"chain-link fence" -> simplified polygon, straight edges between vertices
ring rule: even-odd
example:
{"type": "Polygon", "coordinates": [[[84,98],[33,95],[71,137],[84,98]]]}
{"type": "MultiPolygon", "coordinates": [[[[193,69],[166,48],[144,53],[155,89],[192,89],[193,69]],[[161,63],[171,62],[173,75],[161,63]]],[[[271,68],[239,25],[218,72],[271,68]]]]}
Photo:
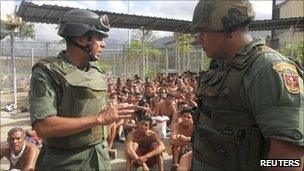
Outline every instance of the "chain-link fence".
{"type": "MultiPolygon", "coordinates": [[[[191,52],[183,54],[177,52],[176,45],[158,46],[154,46],[153,49],[158,51],[157,55],[151,56],[148,48],[138,49],[132,49],[127,45],[117,45],[109,44],[103,51],[100,61],[102,67],[105,67],[108,72],[109,76],[115,79],[119,77],[124,79],[132,77],[136,74],[143,76],[152,76],[158,73],[164,73],[181,72],[187,70],[195,72],[199,71],[202,67],[203,59],[208,63],[208,59],[204,57],[202,50],[198,48],[193,48],[191,52]],[[134,52],[137,51],[138,56],[132,56],[130,51],[134,52]]],[[[18,97],[6,96],[4,92],[13,92],[14,82],[16,82],[16,92],[24,92],[28,91],[32,66],[39,60],[45,57],[56,57],[59,52],[65,49],[65,44],[49,42],[17,41],[12,42],[10,41],[1,41],[1,56],[0,61],[1,83],[1,106],[2,106],[9,102],[14,101],[14,98],[19,99],[20,93],[17,94],[18,97]],[[16,81],[14,81],[14,74],[15,76],[16,81]]]]}
{"type": "MultiPolygon", "coordinates": [[[[191,52],[187,53],[178,53],[178,47],[175,43],[168,45],[154,45],[153,48],[149,48],[131,49],[128,45],[114,44],[107,44],[107,47],[103,51],[100,61],[102,67],[105,67],[108,72],[109,76],[115,79],[119,77],[123,79],[130,78],[137,74],[142,77],[145,76],[153,76],[159,73],[163,73],[182,72],[188,70],[196,72],[202,69],[207,69],[210,60],[206,57],[201,48],[193,46],[191,52]],[[158,53],[151,55],[149,51],[157,50],[158,53]]],[[[4,92],[12,92],[14,86],[17,92],[24,92],[28,91],[31,71],[33,64],[44,57],[55,57],[61,50],[65,49],[65,44],[50,42],[17,41],[16,41],[1,41],[0,74],[1,72],[1,107],[8,102],[14,101],[14,96],[5,96],[4,92]],[[11,58],[13,53],[16,58],[11,58]],[[14,72],[16,76],[16,81],[14,79],[14,72]],[[17,82],[15,87],[13,83],[17,82]]],[[[298,33],[292,35],[288,37],[288,33],[281,34],[281,38],[282,42],[277,41],[277,51],[283,51],[287,44],[295,45],[302,40],[300,36],[303,35],[303,30],[298,33]],[[284,40],[282,37],[284,35],[284,40]]],[[[252,32],[253,37],[260,37],[266,39],[267,43],[267,35],[269,38],[270,30],[265,32],[252,32]]],[[[292,49],[287,51],[287,55],[296,58],[296,51],[292,49]]],[[[19,93],[17,99],[19,98],[19,93]]]]}

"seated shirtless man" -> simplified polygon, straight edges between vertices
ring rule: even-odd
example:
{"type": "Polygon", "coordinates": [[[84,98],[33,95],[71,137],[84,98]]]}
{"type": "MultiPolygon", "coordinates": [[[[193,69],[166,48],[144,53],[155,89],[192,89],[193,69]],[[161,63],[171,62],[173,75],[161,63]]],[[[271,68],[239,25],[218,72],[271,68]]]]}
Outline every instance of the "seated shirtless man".
{"type": "Polygon", "coordinates": [[[183,155],[182,156],[180,160],[179,167],[178,165],[177,171],[191,171],[192,165],[192,158],[193,156],[192,151],[190,151],[188,152],[183,155]]]}
{"type": "Polygon", "coordinates": [[[163,115],[168,116],[170,120],[167,123],[167,125],[170,125],[172,120],[172,118],[174,114],[177,110],[177,107],[174,100],[175,98],[174,94],[170,93],[168,93],[164,101],[158,102],[154,111],[155,116],[156,115],[163,115]]]}
{"type": "Polygon", "coordinates": [[[170,143],[172,146],[173,161],[173,165],[171,170],[176,170],[179,165],[179,159],[182,154],[187,152],[191,150],[190,140],[194,129],[193,120],[190,110],[182,110],[181,113],[181,122],[177,122],[174,124],[172,126],[171,134],[169,139],[170,143]]]}
{"type": "Polygon", "coordinates": [[[29,142],[26,142],[25,137],[25,132],[22,128],[18,127],[13,127],[8,133],[7,143],[2,143],[0,152],[1,160],[4,156],[9,160],[10,164],[10,169],[8,170],[16,169],[14,170],[30,171],[34,170],[39,151],[37,147],[33,144],[29,142]]]}
{"type": "Polygon", "coordinates": [[[132,166],[139,167],[140,165],[143,169],[145,171],[149,170],[149,166],[150,167],[157,163],[158,165],[158,169],[159,171],[163,171],[164,170],[163,165],[163,160],[162,153],[165,149],[165,147],[161,139],[157,133],[150,130],[149,129],[152,123],[152,119],[150,116],[146,115],[142,117],[141,118],[138,123],[138,128],[129,133],[127,139],[127,143],[125,151],[126,156],[127,160],[126,165],[126,170],[129,171],[131,170],[132,166]]]}

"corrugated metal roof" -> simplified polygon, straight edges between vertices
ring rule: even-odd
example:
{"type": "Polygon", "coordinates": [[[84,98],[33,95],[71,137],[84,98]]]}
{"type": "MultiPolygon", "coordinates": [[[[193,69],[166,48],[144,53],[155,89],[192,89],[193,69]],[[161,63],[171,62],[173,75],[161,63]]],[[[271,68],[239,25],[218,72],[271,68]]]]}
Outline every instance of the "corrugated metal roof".
{"type": "MultiPolygon", "coordinates": [[[[149,30],[168,31],[176,32],[191,33],[190,27],[191,21],[179,20],[173,19],[152,17],[137,15],[133,15],[103,11],[94,10],[98,15],[107,14],[112,28],[124,28],[135,29],[144,28],[149,30]]],[[[57,24],[60,17],[67,11],[75,8],[67,7],[63,7],[55,5],[37,5],[31,2],[23,1],[20,6],[16,14],[21,17],[25,21],[29,22],[33,22],[53,24],[57,24]]],[[[296,18],[291,18],[275,20],[259,20],[255,21],[250,24],[250,30],[262,30],[283,29],[290,28],[291,25],[297,25],[297,27],[303,27],[304,23],[304,17],[300,17],[296,18]]]]}
{"type": "Polygon", "coordinates": [[[304,26],[304,17],[294,17],[290,18],[285,18],[270,20],[258,20],[251,23],[249,27],[251,28],[249,29],[253,31],[266,30],[283,29],[288,29],[292,26],[294,26],[297,28],[303,28],[304,26]]]}
{"type": "MultiPolygon", "coordinates": [[[[145,16],[124,14],[120,13],[116,13],[104,11],[92,10],[99,15],[106,14],[110,21],[111,27],[116,28],[127,28],[134,29],[143,28],[151,30],[172,31],[187,32],[187,30],[190,30],[190,22],[181,20],[163,18],[149,17],[145,16]]],[[[57,24],[60,17],[67,11],[71,9],[76,9],[69,7],[63,7],[55,5],[37,5],[31,2],[23,1],[20,6],[16,14],[21,17],[22,17],[23,21],[44,23],[51,24],[57,24]]]]}

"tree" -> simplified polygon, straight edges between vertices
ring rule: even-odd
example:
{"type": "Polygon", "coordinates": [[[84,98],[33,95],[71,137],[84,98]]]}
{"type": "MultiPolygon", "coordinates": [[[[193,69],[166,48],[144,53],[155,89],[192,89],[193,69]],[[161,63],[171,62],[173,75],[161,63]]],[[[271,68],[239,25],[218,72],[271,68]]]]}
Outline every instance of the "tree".
{"type": "Polygon", "coordinates": [[[139,74],[140,62],[142,59],[143,61],[142,56],[146,56],[148,57],[152,56],[153,57],[158,56],[156,55],[161,53],[160,52],[152,47],[151,42],[157,38],[157,37],[156,33],[151,30],[137,30],[137,31],[133,33],[133,39],[130,44],[130,46],[126,49],[127,53],[127,57],[136,67],[136,73],[139,74]]]}
{"type": "Polygon", "coordinates": [[[304,66],[304,39],[301,40],[301,41],[294,45],[294,46],[290,44],[286,44],[284,48],[280,51],[283,55],[290,57],[293,57],[293,59],[297,60],[303,68],[304,66]]]}
{"type": "MultiPolygon", "coordinates": [[[[15,33],[15,36],[20,38],[24,40],[25,39],[29,39],[27,38],[34,39],[35,39],[35,30],[34,25],[33,23],[29,23],[22,21],[22,22],[18,29],[18,32],[15,33]]],[[[8,22],[10,22],[14,23],[17,19],[15,15],[7,15],[8,22]]]]}
{"type": "Polygon", "coordinates": [[[138,40],[132,40],[129,47],[126,50],[127,55],[127,59],[133,63],[133,66],[136,66],[136,73],[140,74],[139,73],[140,67],[140,60],[142,57],[142,53],[143,53],[149,58],[153,58],[154,60],[154,62],[156,62],[156,58],[161,56],[161,52],[157,49],[153,48],[152,45],[151,45],[147,43],[142,44],[142,42],[138,40]],[[145,50],[143,51],[142,52],[142,47],[145,50]]]}
{"type": "Polygon", "coordinates": [[[180,60],[180,65],[179,67],[182,72],[184,69],[184,65],[183,67],[184,62],[184,58],[186,54],[190,53],[192,50],[192,45],[195,40],[195,36],[190,34],[180,33],[176,33],[175,31],[174,35],[174,39],[175,41],[177,40],[176,37],[178,37],[178,43],[180,60]]]}
{"type": "Polygon", "coordinates": [[[133,34],[134,39],[136,40],[140,40],[141,42],[150,43],[157,38],[157,36],[155,32],[151,30],[147,30],[142,29],[135,31],[133,34]]]}
{"type": "Polygon", "coordinates": [[[127,55],[128,62],[129,61],[133,61],[130,63],[133,63],[136,67],[136,73],[139,74],[139,62],[142,55],[142,50],[141,52],[142,44],[139,40],[132,40],[129,47],[126,49],[127,55]]]}

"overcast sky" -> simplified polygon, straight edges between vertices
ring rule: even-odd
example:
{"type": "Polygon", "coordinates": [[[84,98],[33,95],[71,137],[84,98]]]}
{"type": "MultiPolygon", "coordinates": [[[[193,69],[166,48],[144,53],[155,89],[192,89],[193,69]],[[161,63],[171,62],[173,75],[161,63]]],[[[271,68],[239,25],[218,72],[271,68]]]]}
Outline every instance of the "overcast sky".
{"type": "MultiPolygon", "coordinates": [[[[175,1],[171,0],[155,1],[157,0],[149,1],[141,1],[137,0],[131,1],[124,1],[116,0],[114,1],[34,1],[32,2],[38,5],[47,4],[53,5],[75,7],[83,9],[87,9],[98,10],[121,13],[127,13],[139,15],[159,17],[186,20],[192,20],[193,11],[198,1],[197,0],[187,1],[175,1]]],[[[43,41],[57,41],[61,39],[57,34],[55,29],[56,25],[44,24],[35,24],[36,32],[36,39],[43,41]]],[[[256,19],[271,19],[272,4],[272,0],[256,0],[251,2],[256,12],[256,19]]],[[[7,14],[12,14],[15,8],[15,5],[19,5],[22,1],[1,1],[1,20],[7,14]]],[[[109,34],[111,39],[118,39],[122,42],[127,41],[128,37],[127,30],[125,29],[111,29],[109,34]]],[[[158,36],[169,36],[173,34],[170,32],[157,32],[158,36]]]]}

